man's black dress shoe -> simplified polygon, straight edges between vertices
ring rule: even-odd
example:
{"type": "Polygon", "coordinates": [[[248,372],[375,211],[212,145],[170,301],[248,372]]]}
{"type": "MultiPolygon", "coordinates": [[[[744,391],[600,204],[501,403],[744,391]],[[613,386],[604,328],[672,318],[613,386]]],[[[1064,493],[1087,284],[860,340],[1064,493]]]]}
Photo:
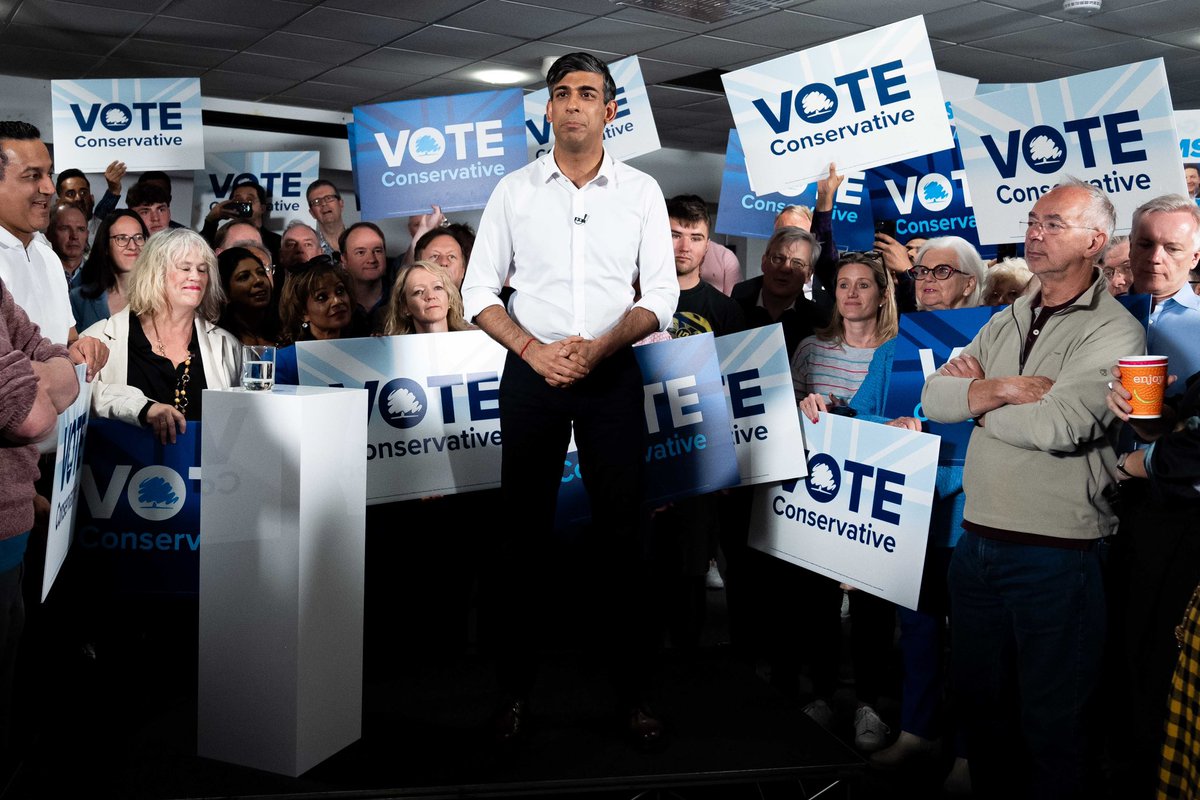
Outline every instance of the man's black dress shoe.
{"type": "Polygon", "coordinates": [[[491,731],[493,740],[498,744],[505,745],[513,744],[524,737],[528,721],[528,702],[523,699],[513,699],[507,703],[494,714],[491,721],[491,731]]]}
{"type": "Polygon", "coordinates": [[[645,707],[638,707],[631,712],[627,718],[626,727],[626,735],[631,745],[642,752],[652,752],[660,749],[666,745],[665,726],[645,707]]]}

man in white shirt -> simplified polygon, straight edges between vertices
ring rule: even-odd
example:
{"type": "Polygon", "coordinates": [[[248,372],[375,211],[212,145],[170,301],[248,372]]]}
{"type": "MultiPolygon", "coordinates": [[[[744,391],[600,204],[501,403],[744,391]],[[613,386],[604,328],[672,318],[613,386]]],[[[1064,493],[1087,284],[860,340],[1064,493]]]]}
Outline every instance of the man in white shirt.
{"type": "Polygon", "coordinates": [[[0,276],[18,304],[51,342],[67,345],[73,362],[88,364],[88,381],[107,362],[108,348],[96,338],[78,336],[68,296],[68,289],[61,262],[42,232],[48,226],[50,206],[56,191],[52,176],[52,161],[36,127],[20,121],[0,121],[0,276]]]}
{"type": "Polygon", "coordinates": [[[552,532],[558,488],[573,424],[595,529],[603,533],[607,575],[622,589],[600,635],[609,655],[628,737],[642,749],[662,744],[663,728],[644,704],[652,653],[639,638],[638,586],[642,582],[641,541],[644,451],[643,384],[631,344],[670,325],[679,294],[663,192],[652,178],[607,156],[603,147],[603,127],[616,116],[615,85],[606,65],[587,53],[574,53],[559,58],[547,73],[547,117],[556,133],[554,151],[501,180],[484,211],[463,290],[466,315],[509,351],[500,388],[500,416],[504,442],[501,481],[507,520],[520,520],[497,568],[505,576],[506,594],[498,600],[498,665],[505,706],[493,721],[495,738],[505,743],[520,736],[535,671],[535,636],[530,620],[543,598],[537,594],[536,543],[552,532]],[[514,292],[505,308],[498,297],[507,277],[514,292]]]}

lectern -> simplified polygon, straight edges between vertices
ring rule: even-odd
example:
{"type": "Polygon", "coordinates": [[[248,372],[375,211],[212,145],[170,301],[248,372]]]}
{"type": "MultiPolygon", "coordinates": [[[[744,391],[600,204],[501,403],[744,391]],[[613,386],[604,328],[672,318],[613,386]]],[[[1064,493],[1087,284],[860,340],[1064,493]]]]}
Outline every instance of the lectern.
{"type": "Polygon", "coordinates": [[[201,467],[201,531],[199,587],[198,755],[297,777],[361,737],[367,421],[365,389],[278,386],[269,391],[205,391],[201,467]]]}

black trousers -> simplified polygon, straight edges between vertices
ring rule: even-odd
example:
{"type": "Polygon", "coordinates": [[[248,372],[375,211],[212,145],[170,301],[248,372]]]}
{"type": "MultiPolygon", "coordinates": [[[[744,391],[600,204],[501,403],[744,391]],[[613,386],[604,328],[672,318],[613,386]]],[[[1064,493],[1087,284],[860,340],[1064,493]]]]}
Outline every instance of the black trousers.
{"type": "Polygon", "coordinates": [[[556,503],[573,423],[581,476],[590,500],[595,557],[592,573],[605,576],[605,586],[593,589],[612,595],[595,625],[592,641],[608,661],[620,703],[637,704],[645,698],[652,654],[644,618],[646,586],[645,511],[643,501],[645,446],[642,377],[631,347],[626,347],[594,367],[588,376],[569,388],[553,388],[525,362],[509,352],[500,386],[500,417],[504,444],[501,483],[504,535],[495,570],[505,578],[496,587],[493,602],[500,690],[513,697],[527,697],[536,675],[539,616],[558,600],[543,590],[550,583],[539,551],[553,536],[556,503]]]}

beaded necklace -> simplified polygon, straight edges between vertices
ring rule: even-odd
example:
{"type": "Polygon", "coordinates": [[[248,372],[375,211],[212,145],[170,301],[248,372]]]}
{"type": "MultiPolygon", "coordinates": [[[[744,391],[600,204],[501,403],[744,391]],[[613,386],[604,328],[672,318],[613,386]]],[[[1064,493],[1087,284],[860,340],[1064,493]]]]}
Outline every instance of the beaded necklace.
{"type": "MultiPolygon", "coordinates": [[[[189,345],[189,349],[184,361],[184,371],[178,378],[174,393],[174,407],[181,413],[185,415],[189,402],[187,395],[187,387],[190,382],[190,366],[193,356],[189,345]]],[[[161,356],[168,359],[165,346],[158,331],[156,321],[152,319],[152,324],[156,338],[158,351],[161,356]]]]}

